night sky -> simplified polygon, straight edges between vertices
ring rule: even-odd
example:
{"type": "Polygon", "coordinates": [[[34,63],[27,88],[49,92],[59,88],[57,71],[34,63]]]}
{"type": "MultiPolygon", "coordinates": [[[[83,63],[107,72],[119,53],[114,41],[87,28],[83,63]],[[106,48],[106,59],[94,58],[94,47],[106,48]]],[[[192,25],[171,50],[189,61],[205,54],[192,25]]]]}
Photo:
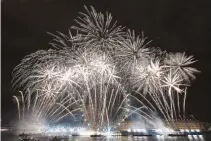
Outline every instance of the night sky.
{"type": "Polygon", "coordinates": [[[1,116],[3,125],[8,125],[15,115],[17,113],[15,104],[12,99],[12,95],[17,94],[17,92],[12,90],[11,85],[12,76],[11,74],[14,67],[20,63],[23,57],[40,49],[48,49],[51,47],[48,42],[52,41],[52,37],[45,32],[57,33],[56,31],[67,33],[70,26],[74,24],[74,18],[78,17],[78,12],[85,12],[84,5],[93,5],[98,12],[110,12],[120,25],[126,26],[128,28],[133,29],[138,33],[144,32],[146,36],[153,41],[151,45],[160,48],[169,52],[181,52],[185,51],[189,55],[194,55],[198,62],[192,65],[202,72],[197,75],[197,79],[192,82],[192,86],[188,88],[187,109],[188,114],[192,114],[198,120],[211,122],[211,38],[211,4],[210,0],[103,0],[31,0],[4,0],[1,4],[2,16],[1,14],[2,28],[1,34],[2,40],[1,57],[1,77],[1,116]]]}

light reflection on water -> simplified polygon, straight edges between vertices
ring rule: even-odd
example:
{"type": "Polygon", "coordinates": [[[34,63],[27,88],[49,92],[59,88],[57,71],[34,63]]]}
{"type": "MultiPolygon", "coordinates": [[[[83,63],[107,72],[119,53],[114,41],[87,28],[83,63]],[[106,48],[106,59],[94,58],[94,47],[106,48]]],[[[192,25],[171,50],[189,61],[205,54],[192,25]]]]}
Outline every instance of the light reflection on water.
{"type": "MultiPolygon", "coordinates": [[[[154,136],[150,137],[142,136],[119,136],[101,137],[90,137],[76,136],[67,138],[63,138],[62,141],[211,141],[211,135],[206,136],[198,135],[190,135],[186,137],[178,137],[160,136],[154,136]]],[[[6,134],[2,133],[4,134],[1,134],[1,141],[18,141],[18,136],[15,136],[6,134]]],[[[52,137],[35,137],[36,141],[50,141],[48,140],[54,138],[52,137]]]]}

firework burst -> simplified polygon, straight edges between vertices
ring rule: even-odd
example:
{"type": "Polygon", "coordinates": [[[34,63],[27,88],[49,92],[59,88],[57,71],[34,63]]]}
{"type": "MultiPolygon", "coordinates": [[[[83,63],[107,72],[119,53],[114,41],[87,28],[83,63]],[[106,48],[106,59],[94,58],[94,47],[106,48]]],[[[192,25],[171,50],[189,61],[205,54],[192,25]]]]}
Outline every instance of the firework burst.
{"type": "Polygon", "coordinates": [[[109,50],[113,51],[117,43],[123,39],[122,36],[124,34],[123,29],[125,29],[121,26],[117,26],[117,22],[112,20],[112,18],[111,14],[107,13],[104,15],[101,13],[97,13],[95,9],[92,6],[90,11],[85,5],[85,7],[87,14],[83,13],[80,13],[81,16],[76,19],[75,20],[78,25],[79,26],[72,26],[72,29],[74,29],[80,32],[81,33],[76,36],[80,37],[75,39],[74,41],[87,47],[93,47],[104,51],[109,50]]]}
{"type": "Polygon", "coordinates": [[[194,60],[193,56],[187,56],[184,51],[184,53],[170,53],[168,54],[166,60],[165,58],[164,63],[170,67],[172,70],[173,68],[173,73],[177,73],[179,76],[183,77],[184,80],[188,82],[190,82],[190,78],[193,79],[195,79],[194,73],[198,73],[199,71],[196,69],[189,66],[197,61],[198,60],[194,60]]]}
{"type": "Polygon", "coordinates": [[[14,96],[17,104],[20,119],[24,119],[33,117],[36,121],[43,119],[46,121],[58,121],[68,116],[75,117],[75,113],[83,116],[83,123],[95,130],[101,130],[115,128],[131,115],[136,114],[142,117],[152,124],[155,120],[157,114],[168,121],[179,117],[181,113],[181,108],[183,105],[183,117],[185,114],[185,110],[186,90],[189,85],[191,79],[195,78],[194,73],[199,71],[189,66],[195,62],[192,56],[186,56],[185,53],[167,53],[158,48],[149,47],[150,41],[142,34],[137,36],[134,31],[129,30],[125,32],[123,27],[117,25],[110,14],[97,13],[92,6],[90,11],[86,6],[85,8],[87,13],[80,13],[80,16],[75,20],[77,24],[71,28],[77,30],[77,34],[73,35],[70,30],[68,35],[58,32],[58,35],[51,34],[55,38],[51,44],[55,49],[41,50],[24,57],[20,64],[15,67],[13,73],[13,85],[14,89],[20,89],[24,92],[21,95],[21,102],[19,97],[14,96]],[[180,104],[183,98],[183,104],[180,104]]]}

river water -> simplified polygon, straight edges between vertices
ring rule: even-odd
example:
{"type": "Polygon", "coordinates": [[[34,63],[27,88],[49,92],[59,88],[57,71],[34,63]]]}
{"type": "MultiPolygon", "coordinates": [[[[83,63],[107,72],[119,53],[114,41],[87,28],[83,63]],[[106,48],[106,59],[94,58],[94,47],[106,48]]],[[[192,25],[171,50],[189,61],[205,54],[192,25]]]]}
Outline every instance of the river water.
{"type": "MultiPolygon", "coordinates": [[[[148,137],[144,136],[120,136],[102,137],[94,137],[76,136],[72,136],[64,138],[62,138],[62,141],[211,141],[211,135],[202,136],[202,135],[192,135],[185,137],[177,137],[159,136],[152,136],[148,137]]],[[[1,133],[1,141],[18,141],[18,136],[13,135],[9,134],[1,133]]],[[[43,136],[41,137],[35,137],[35,140],[38,141],[48,141],[54,137],[47,137],[43,136]]]]}

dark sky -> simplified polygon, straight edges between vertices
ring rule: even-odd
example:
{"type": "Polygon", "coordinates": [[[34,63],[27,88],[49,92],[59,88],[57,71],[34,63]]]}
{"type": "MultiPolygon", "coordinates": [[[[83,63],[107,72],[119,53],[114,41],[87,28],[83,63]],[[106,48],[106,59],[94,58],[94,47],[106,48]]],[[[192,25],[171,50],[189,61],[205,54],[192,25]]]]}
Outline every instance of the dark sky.
{"type": "Polygon", "coordinates": [[[66,34],[68,29],[74,23],[73,19],[78,15],[78,12],[85,12],[83,5],[93,5],[97,10],[102,12],[109,11],[120,24],[138,32],[144,31],[145,35],[154,41],[152,45],[157,46],[170,52],[186,52],[190,55],[194,55],[198,62],[193,66],[202,72],[192,84],[188,91],[187,106],[188,113],[194,115],[196,119],[203,121],[211,121],[211,36],[211,7],[210,0],[103,0],[32,0],[4,0],[1,4],[2,15],[1,16],[2,25],[1,30],[2,40],[1,62],[2,60],[1,73],[2,78],[1,81],[1,108],[3,124],[8,124],[16,111],[16,107],[12,100],[12,95],[16,94],[11,89],[11,82],[12,78],[11,74],[14,67],[19,64],[22,58],[26,55],[41,49],[46,49],[50,48],[49,42],[53,38],[45,33],[60,31],[66,34]]]}

